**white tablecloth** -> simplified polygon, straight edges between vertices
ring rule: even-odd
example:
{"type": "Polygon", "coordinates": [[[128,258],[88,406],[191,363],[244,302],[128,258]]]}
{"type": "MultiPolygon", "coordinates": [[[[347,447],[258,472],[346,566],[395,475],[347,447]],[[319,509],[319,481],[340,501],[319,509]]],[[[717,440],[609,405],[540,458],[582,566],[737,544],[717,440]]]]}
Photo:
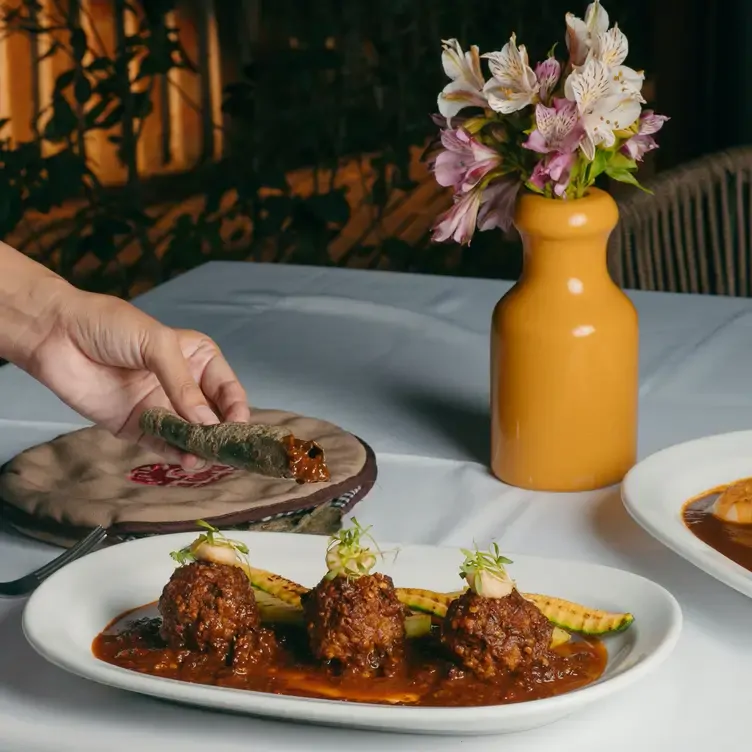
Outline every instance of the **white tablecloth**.
{"type": "MultiPolygon", "coordinates": [[[[24,602],[0,599],[0,750],[12,752],[156,749],[265,751],[310,750],[375,752],[403,744],[409,750],[602,751],[735,749],[747,742],[752,658],[748,634],[752,606],[748,600],[689,565],[644,534],[625,514],[616,489],[577,495],[536,494],[506,487],[488,476],[488,340],[491,309],[509,285],[501,282],[270,265],[211,263],[141,297],[139,306],[169,325],[206,330],[220,344],[257,406],[281,407],[329,419],[364,437],[378,453],[379,483],[355,511],[381,540],[462,545],[498,541],[503,550],[596,561],[638,572],[668,587],[681,602],[686,626],[676,651],[658,672],[612,700],[549,727],[515,736],[476,738],[405,737],[284,724],[186,709],[88,683],[47,664],[27,647],[19,625],[24,602]]],[[[634,292],[641,320],[640,456],[691,437],[752,427],[752,301],[634,292]]],[[[10,366],[0,369],[0,459],[86,423],[23,373],[10,366]]],[[[55,556],[56,548],[0,535],[0,580],[20,575],[55,556]]]]}

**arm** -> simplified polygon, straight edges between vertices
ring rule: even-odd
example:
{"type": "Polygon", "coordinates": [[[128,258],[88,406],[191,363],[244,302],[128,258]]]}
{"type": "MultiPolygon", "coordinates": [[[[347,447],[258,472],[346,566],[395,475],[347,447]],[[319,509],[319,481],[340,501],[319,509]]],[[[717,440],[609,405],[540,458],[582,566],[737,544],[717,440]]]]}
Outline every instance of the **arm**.
{"type": "Polygon", "coordinates": [[[250,415],[245,391],[213,340],[200,332],[170,329],[130,304],[115,297],[79,291],[56,274],[0,242],[0,355],[30,374],[81,415],[121,437],[137,441],[172,460],[194,469],[200,464],[196,458],[178,453],[153,437],[144,435],[139,426],[140,415],[149,407],[164,407],[195,423],[212,424],[224,420],[246,423],[250,415]]]}
{"type": "Polygon", "coordinates": [[[56,309],[63,297],[75,294],[76,290],[58,275],[0,241],[0,356],[25,370],[35,348],[47,335],[56,315],[56,309]]]}

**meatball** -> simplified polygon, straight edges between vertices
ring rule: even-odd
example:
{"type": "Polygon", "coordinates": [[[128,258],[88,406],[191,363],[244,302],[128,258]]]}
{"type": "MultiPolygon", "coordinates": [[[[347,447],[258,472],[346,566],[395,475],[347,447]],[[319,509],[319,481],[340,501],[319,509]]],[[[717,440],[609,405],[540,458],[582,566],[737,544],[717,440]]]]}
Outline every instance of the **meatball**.
{"type": "Polygon", "coordinates": [[[351,673],[365,674],[388,673],[394,669],[403,652],[405,635],[404,617],[405,609],[398,599],[391,578],[379,573],[355,577],[338,576],[330,580],[325,579],[301,598],[311,649],[316,659],[328,662],[351,673]]]}
{"type": "Polygon", "coordinates": [[[237,567],[198,561],[177,568],[161,594],[158,606],[162,619],[160,635],[169,647],[217,654],[224,659],[228,657],[236,639],[258,628],[260,623],[260,617],[250,582],[242,570],[237,567]]]}
{"type": "Polygon", "coordinates": [[[275,635],[271,630],[260,627],[238,637],[234,642],[232,660],[232,668],[236,674],[246,674],[256,665],[268,664],[277,653],[278,646],[275,635]]]}
{"type": "Polygon", "coordinates": [[[468,591],[450,604],[441,628],[441,641],[446,648],[464,667],[482,678],[487,679],[525,669],[536,664],[547,665],[553,629],[552,625],[536,606],[524,599],[515,588],[506,598],[487,598],[468,591]]]}

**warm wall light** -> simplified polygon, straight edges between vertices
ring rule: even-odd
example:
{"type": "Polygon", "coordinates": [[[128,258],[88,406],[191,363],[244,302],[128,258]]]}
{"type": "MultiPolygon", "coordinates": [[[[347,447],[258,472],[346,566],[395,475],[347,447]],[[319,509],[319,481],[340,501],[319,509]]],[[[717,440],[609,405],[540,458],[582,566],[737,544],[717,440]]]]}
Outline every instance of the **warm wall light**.
{"type": "MultiPolygon", "coordinates": [[[[172,70],[165,97],[158,81],[151,92],[153,111],[146,122],[138,147],[138,167],[144,177],[162,173],[188,170],[201,157],[220,157],[223,149],[221,125],[222,80],[219,41],[214,1],[201,3],[179,2],[166,21],[182,30],[181,39],[189,56],[203,73],[203,77],[188,70],[172,70]],[[206,105],[204,114],[199,112],[203,100],[206,105]],[[210,138],[206,137],[206,128],[211,130],[210,138]],[[165,160],[165,143],[169,148],[165,160]],[[204,58],[198,53],[206,49],[204,58]]],[[[28,141],[34,137],[32,123],[38,111],[44,111],[51,103],[57,77],[71,65],[70,59],[62,49],[51,55],[46,54],[58,35],[65,45],[68,41],[64,31],[51,35],[8,34],[0,28],[0,118],[10,118],[8,132],[17,141],[28,141]]],[[[118,22],[110,0],[79,0],[80,23],[96,53],[113,55],[118,22]]],[[[117,126],[110,131],[92,131],[86,135],[86,146],[92,169],[104,184],[116,184],[125,181],[125,170],[117,158],[117,148],[108,138],[118,134],[117,126]]],[[[59,15],[58,0],[40,0],[39,21],[52,26],[51,15],[59,15]]],[[[129,11],[122,20],[125,33],[132,34],[138,29],[139,18],[129,11]]],[[[58,146],[44,141],[45,154],[55,153],[58,146]]],[[[139,61],[133,60],[130,73],[137,71],[139,61]]],[[[42,130],[47,117],[43,117],[39,125],[42,130]]]]}

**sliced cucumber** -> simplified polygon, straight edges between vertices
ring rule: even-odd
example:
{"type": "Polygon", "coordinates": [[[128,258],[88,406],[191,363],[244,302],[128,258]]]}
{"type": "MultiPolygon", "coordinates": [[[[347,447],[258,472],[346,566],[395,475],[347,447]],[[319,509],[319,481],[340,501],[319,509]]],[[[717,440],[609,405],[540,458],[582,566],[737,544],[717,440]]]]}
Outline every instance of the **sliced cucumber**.
{"type": "Polygon", "coordinates": [[[553,649],[570,641],[572,636],[570,633],[558,627],[554,626],[551,641],[550,647],[553,649]]]}
{"type": "Polygon", "coordinates": [[[303,611],[300,606],[293,606],[266,592],[260,590],[254,589],[254,593],[262,623],[271,624],[287,624],[304,625],[303,611]]]}
{"type": "Polygon", "coordinates": [[[425,589],[415,588],[396,588],[397,598],[405,605],[412,610],[421,612],[441,618],[445,617],[450,603],[458,596],[456,594],[446,593],[439,593],[425,589]]]}
{"type": "MultiPolygon", "coordinates": [[[[522,593],[523,597],[532,602],[554,626],[565,632],[573,632],[593,636],[602,636],[624,631],[630,627],[634,620],[633,614],[608,612],[550,596],[539,594],[522,593]]],[[[279,603],[273,605],[280,621],[286,617],[280,612],[281,603],[297,611],[301,608],[300,597],[309,589],[279,575],[255,567],[243,566],[254,589],[274,597],[279,603]]],[[[443,619],[451,602],[466,591],[442,593],[420,588],[397,588],[396,592],[399,600],[412,611],[443,619]]],[[[567,640],[554,632],[554,642],[561,639],[560,645],[567,640]]],[[[300,618],[287,614],[288,619],[300,618]]]]}
{"type": "Polygon", "coordinates": [[[432,623],[430,614],[411,614],[405,617],[405,634],[408,639],[413,639],[425,636],[430,632],[432,623]]]}
{"type": "Polygon", "coordinates": [[[556,626],[568,631],[593,636],[602,636],[625,631],[634,622],[633,614],[608,612],[588,607],[558,598],[546,595],[522,593],[523,597],[535,604],[548,620],[556,626]]]}
{"type": "MultiPolygon", "coordinates": [[[[566,631],[593,636],[602,636],[625,631],[634,622],[634,617],[628,613],[614,613],[591,608],[555,597],[544,595],[523,593],[523,597],[531,601],[554,626],[566,631]]],[[[398,588],[397,593],[400,600],[412,610],[427,613],[439,618],[444,618],[450,603],[464,592],[442,593],[416,588],[398,588]]],[[[555,632],[554,641],[561,639],[555,632]]]]}
{"type": "MultiPolygon", "coordinates": [[[[446,615],[450,603],[466,591],[460,591],[449,593],[439,593],[427,590],[414,588],[397,588],[398,599],[412,610],[421,611],[425,614],[443,619],[446,615]]],[[[551,648],[555,648],[568,642],[571,638],[571,634],[563,628],[554,625],[551,643],[551,648]]]]}
{"type": "Polygon", "coordinates": [[[249,566],[243,564],[243,568],[254,588],[274,596],[288,605],[299,608],[301,604],[300,598],[308,589],[275,573],[249,566]]]}

